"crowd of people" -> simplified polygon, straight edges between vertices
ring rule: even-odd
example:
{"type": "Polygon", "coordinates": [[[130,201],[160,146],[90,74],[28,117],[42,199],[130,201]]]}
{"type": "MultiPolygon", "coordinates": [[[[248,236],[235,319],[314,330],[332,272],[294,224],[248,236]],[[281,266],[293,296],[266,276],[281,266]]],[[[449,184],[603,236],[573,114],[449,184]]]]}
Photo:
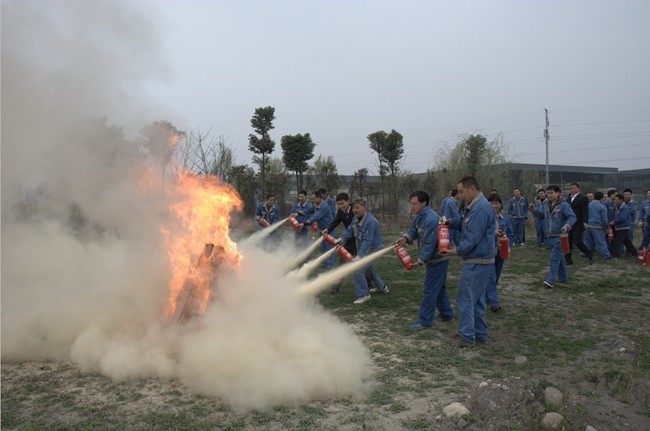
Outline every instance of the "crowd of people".
{"type": "MultiPolygon", "coordinates": [[[[468,176],[459,180],[457,187],[442,200],[439,214],[432,207],[428,193],[417,189],[409,197],[413,218],[411,224],[394,243],[395,247],[417,244],[418,256],[414,266],[425,266],[423,287],[424,293],[417,320],[408,326],[414,330],[432,327],[436,311],[444,322],[456,319],[446,288],[447,274],[450,256],[458,256],[463,261],[456,299],[458,330],[453,342],[460,347],[471,347],[488,342],[487,308],[496,313],[501,310],[497,287],[503,266],[512,246],[526,246],[526,221],[531,215],[534,220],[536,245],[550,250],[549,270],[542,286],[553,289],[555,282],[564,283],[569,281],[567,266],[573,264],[574,248],[593,265],[597,252],[605,261],[615,260],[627,256],[637,256],[638,251],[634,244],[634,228],[637,223],[641,228],[643,236],[639,249],[647,249],[650,242],[650,188],[641,204],[632,200],[632,190],[583,193],[579,183],[570,183],[568,196],[563,196],[559,185],[551,185],[539,190],[530,204],[517,187],[506,205],[495,189],[486,198],[474,177],[468,176]],[[455,247],[440,247],[438,228],[441,224],[448,226],[450,243],[455,247]]],[[[335,247],[343,247],[357,260],[383,248],[381,225],[367,209],[365,199],[350,200],[348,193],[340,193],[333,200],[324,188],[312,192],[310,203],[305,190],[298,192],[298,200],[289,213],[298,223],[295,233],[297,245],[306,246],[309,229],[334,236],[340,225],[343,229],[335,243],[335,247]]],[[[371,299],[371,293],[385,294],[390,291],[371,262],[354,272],[355,304],[362,304],[371,299]]],[[[258,222],[272,224],[280,221],[274,195],[270,194],[258,205],[255,218],[258,222]]],[[[333,253],[321,264],[326,271],[334,267],[335,261],[333,253]]],[[[333,246],[325,241],[321,242],[321,253],[327,253],[333,246]]],[[[338,294],[341,284],[331,287],[330,293],[338,294]]]]}

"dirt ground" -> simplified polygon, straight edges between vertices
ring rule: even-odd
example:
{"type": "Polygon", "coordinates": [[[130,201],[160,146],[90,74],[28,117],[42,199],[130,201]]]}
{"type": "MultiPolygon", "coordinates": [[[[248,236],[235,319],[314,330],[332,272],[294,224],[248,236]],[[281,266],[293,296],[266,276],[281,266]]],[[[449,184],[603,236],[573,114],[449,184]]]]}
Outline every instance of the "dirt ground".
{"type": "MultiPolygon", "coordinates": [[[[588,424],[598,430],[650,430],[650,330],[646,316],[650,308],[649,269],[634,265],[632,259],[613,264],[598,261],[596,270],[581,260],[572,271],[579,273],[568,286],[547,291],[540,285],[546,268],[539,258],[545,251],[523,251],[511,270],[504,273],[500,289],[504,310],[490,315],[491,339],[488,345],[464,350],[450,345],[448,341],[456,330],[456,323],[437,321],[432,329],[411,333],[405,327],[420,303],[421,291],[401,287],[421,282],[421,275],[387,274],[393,297],[378,298],[362,311],[347,304],[347,298],[324,294],[320,297],[323,306],[351,326],[371,351],[374,371],[367,394],[253,411],[238,411],[219,400],[191,393],[178,382],[149,379],[119,383],[98,374],[81,373],[74,365],[63,363],[2,363],[2,428],[7,430],[34,429],[172,429],[261,430],[273,429],[374,430],[541,430],[541,419],[551,411],[565,417],[558,430],[585,430],[588,424]],[[442,409],[453,402],[463,403],[471,413],[460,420],[446,417],[442,409]],[[550,405],[544,399],[544,389],[551,386],[559,389],[563,397],[561,405],[550,405]]],[[[453,266],[449,275],[450,295],[454,299],[458,270],[453,266]]]]}

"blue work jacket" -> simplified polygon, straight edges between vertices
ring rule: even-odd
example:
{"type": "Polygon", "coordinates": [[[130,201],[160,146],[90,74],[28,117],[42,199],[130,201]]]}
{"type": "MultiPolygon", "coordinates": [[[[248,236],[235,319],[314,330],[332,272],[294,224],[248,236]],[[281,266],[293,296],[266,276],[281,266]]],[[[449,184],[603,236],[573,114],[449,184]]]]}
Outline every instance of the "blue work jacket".
{"type": "Polygon", "coordinates": [[[438,239],[437,230],[440,218],[434,210],[427,206],[422,209],[416,216],[407,230],[401,235],[407,239],[410,245],[416,240],[419,253],[418,261],[425,263],[433,259],[437,259],[441,257],[438,251],[438,239]]]}
{"type": "Polygon", "coordinates": [[[589,203],[589,214],[588,223],[589,227],[599,229],[606,229],[608,224],[607,209],[600,201],[594,200],[589,203]]]}
{"type": "Polygon", "coordinates": [[[460,231],[460,241],[456,249],[457,254],[464,260],[472,259],[482,264],[494,263],[494,236],[496,229],[496,219],[493,208],[480,191],[479,193],[467,207],[459,220],[450,222],[450,227],[460,231]]]}
{"type": "Polygon", "coordinates": [[[553,207],[547,199],[547,204],[543,206],[543,211],[535,211],[534,214],[538,219],[544,220],[546,231],[548,236],[556,236],[561,234],[562,228],[566,226],[569,230],[577,220],[575,214],[571,208],[570,204],[560,198],[560,202],[553,207]]]}
{"type": "Polygon", "coordinates": [[[383,244],[380,224],[374,216],[367,211],[361,219],[355,218],[354,220],[342,234],[341,238],[345,240],[354,237],[356,241],[358,257],[363,257],[368,255],[383,248],[383,244]]]}

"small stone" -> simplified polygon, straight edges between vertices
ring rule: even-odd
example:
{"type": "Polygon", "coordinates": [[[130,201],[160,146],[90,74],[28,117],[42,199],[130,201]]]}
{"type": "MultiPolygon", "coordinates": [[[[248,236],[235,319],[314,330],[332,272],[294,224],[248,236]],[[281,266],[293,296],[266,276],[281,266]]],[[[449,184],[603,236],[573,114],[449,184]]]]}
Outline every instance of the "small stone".
{"type": "Polygon", "coordinates": [[[463,404],[458,402],[455,402],[450,404],[443,409],[443,413],[449,418],[457,418],[459,419],[466,415],[470,413],[468,409],[463,404]]]}
{"type": "Polygon", "coordinates": [[[619,349],[619,353],[620,352],[622,353],[626,351],[626,348],[622,347],[619,349]]]}
{"type": "Polygon", "coordinates": [[[462,418],[457,422],[456,426],[460,429],[464,429],[468,424],[466,420],[462,418]]]}
{"type": "Polygon", "coordinates": [[[482,388],[488,386],[488,383],[484,381],[485,382],[481,382],[479,385],[479,388],[482,388]]]}
{"type": "Polygon", "coordinates": [[[528,360],[526,356],[521,355],[515,357],[514,362],[519,365],[525,364],[528,360]]]}
{"type": "Polygon", "coordinates": [[[550,413],[546,413],[541,422],[542,429],[547,429],[552,430],[560,428],[561,425],[564,420],[563,416],[557,413],[552,412],[550,413]]]}
{"type": "Polygon", "coordinates": [[[489,403],[489,408],[493,410],[496,409],[497,405],[493,400],[490,400],[489,403]]]}
{"type": "Polygon", "coordinates": [[[563,396],[560,390],[554,387],[547,387],[544,391],[544,399],[546,404],[558,407],[562,406],[563,400],[563,396]]]}
{"type": "Polygon", "coordinates": [[[597,431],[596,428],[592,427],[591,425],[587,425],[586,429],[584,430],[587,431],[597,431]]]}

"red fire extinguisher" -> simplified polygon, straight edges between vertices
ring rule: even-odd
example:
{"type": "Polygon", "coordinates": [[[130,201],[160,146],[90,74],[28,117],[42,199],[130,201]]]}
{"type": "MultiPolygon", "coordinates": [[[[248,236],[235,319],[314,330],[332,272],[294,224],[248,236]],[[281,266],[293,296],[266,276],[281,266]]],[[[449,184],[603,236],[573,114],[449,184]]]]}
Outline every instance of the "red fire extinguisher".
{"type": "Polygon", "coordinates": [[[610,225],[608,228],[608,237],[609,241],[612,241],[614,238],[614,230],[613,226],[610,225]]]}
{"type": "Polygon", "coordinates": [[[645,265],[647,257],[645,256],[649,253],[644,249],[640,249],[638,252],[637,261],[638,264],[645,265]]]}
{"type": "Polygon", "coordinates": [[[349,251],[342,246],[336,243],[336,239],[332,235],[326,234],[323,237],[324,241],[330,245],[335,247],[338,246],[336,253],[346,262],[351,262],[354,258],[349,251]]]}
{"type": "Polygon", "coordinates": [[[260,218],[258,221],[260,225],[264,228],[268,227],[270,226],[269,222],[265,219],[264,218],[260,218]]]}
{"type": "Polygon", "coordinates": [[[407,271],[411,270],[415,266],[413,261],[408,252],[403,246],[395,247],[395,251],[400,261],[404,267],[407,271]]]}
{"type": "Polygon", "coordinates": [[[316,232],[318,231],[318,226],[317,222],[313,222],[311,225],[311,231],[315,233],[316,232]]]}
{"type": "Polygon", "coordinates": [[[507,259],[510,257],[510,253],[509,238],[504,235],[500,237],[499,242],[500,250],[499,254],[502,259],[507,259]]]}
{"type": "Polygon", "coordinates": [[[451,249],[449,233],[449,227],[445,224],[439,224],[437,229],[438,241],[438,248],[439,252],[443,252],[450,251],[451,249]]]}
{"type": "Polygon", "coordinates": [[[337,254],[338,254],[340,258],[346,262],[351,262],[354,258],[351,254],[347,249],[341,245],[337,247],[337,254]]]}
{"type": "Polygon", "coordinates": [[[561,248],[563,253],[566,254],[570,253],[571,249],[570,250],[569,238],[568,234],[561,234],[560,237],[561,248]]]}
{"type": "Polygon", "coordinates": [[[298,228],[299,230],[301,224],[299,223],[295,217],[290,217],[289,220],[293,227],[294,231],[298,231],[298,228]]]}
{"type": "Polygon", "coordinates": [[[325,242],[332,246],[336,246],[336,240],[332,235],[326,234],[322,236],[325,242]]]}

